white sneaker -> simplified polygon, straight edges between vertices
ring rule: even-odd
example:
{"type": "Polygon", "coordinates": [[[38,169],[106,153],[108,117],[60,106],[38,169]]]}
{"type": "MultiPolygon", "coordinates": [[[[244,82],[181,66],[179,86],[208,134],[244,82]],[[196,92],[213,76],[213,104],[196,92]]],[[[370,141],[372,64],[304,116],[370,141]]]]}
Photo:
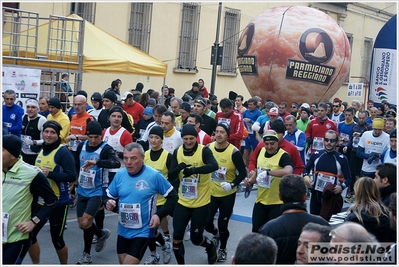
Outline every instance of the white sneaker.
{"type": "Polygon", "coordinates": [[[154,255],[151,254],[151,255],[147,257],[144,263],[146,265],[155,265],[159,263],[160,259],[160,255],[157,253],[154,255]]]}
{"type": "Polygon", "coordinates": [[[162,247],[163,261],[164,264],[168,264],[170,262],[172,255],[171,249],[172,247],[170,242],[165,242],[165,246],[163,249],[162,247]]]}
{"type": "Polygon", "coordinates": [[[106,229],[103,229],[103,234],[99,239],[98,237],[97,242],[95,248],[96,252],[100,252],[104,249],[106,244],[106,239],[111,235],[110,230],[106,229]]]}
{"type": "Polygon", "coordinates": [[[77,262],[76,264],[80,265],[87,264],[91,264],[92,262],[92,260],[91,255],[85,252],[83,252],[81,257],[77,262]]]}

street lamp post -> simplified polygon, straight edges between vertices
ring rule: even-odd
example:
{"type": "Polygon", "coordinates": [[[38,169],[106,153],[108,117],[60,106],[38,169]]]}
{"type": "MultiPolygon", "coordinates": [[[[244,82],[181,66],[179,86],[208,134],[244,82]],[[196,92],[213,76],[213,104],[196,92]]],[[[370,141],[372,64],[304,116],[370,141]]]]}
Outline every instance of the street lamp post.
{"type": "Polygon", "coordinates": [[[219,41],[220,22],[221,16],[222,2],[219,2],[218,13],[217,26],[215,43],[214,44],[214,54],[212,68],[211,88],[210,91],[211,94],[215,94],[215,83],[216,79],[217,63],[218,59],[219,41]]]}

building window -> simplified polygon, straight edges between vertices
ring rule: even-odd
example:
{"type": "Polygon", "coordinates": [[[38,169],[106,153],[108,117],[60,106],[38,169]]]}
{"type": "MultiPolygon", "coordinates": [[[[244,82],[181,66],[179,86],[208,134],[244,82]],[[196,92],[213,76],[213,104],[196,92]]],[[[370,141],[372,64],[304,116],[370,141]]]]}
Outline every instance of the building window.
{"type": "Polygon", "coordinates": [[[223,53],[222,64],[220,70],[221,72],[232,73],[236,73],[237,48],[238,44],[239,35],[240,17],[240,12],[236,10],[227,10],[225,13],[224,29],[223,42],[222,44],[223,48],[223,53]]]}
{"type": "Polygon", "coordinates": [[[370,75],[371,61],[373,45],[373,41],[371,38],[367,38],[367,36],[364,40],[364,48],[362,64],[362,76],[364,76],[370,79],[370,75]]]}
{"type": "Polygon", "coordinates": [[[153,3],[131,3],[131,11],[129,31],[129,44],[145,52],[145,53],[149,53],[150,36],[151,28],[152,11],[153,3]]]}
{"type": "Polygon", "coordinates": [[[196,63],[198,40],[199,27],[200,13],[200,7],[198,3],[183,3],[180,39],[179,48],[178,66],[176,67],[179,69],[186,69],[191,70],[196,69],[196,63]]]}
{"type": "Polygon", "coordinates": [[[73,2],[75,3],[71,3],[71,14],[75,14],[90,22],[94,24],[95,23],[95,19],[96,3],[87,3],[73,2]]]}
{"type": "MultiPolygon", "coordinates": [[[[353,41],[353,35],[349,33],[346,34],[350,45],[350,51],[352,51],[353,41]]],[[[350,72],[348,72],[348,74],[345,80],[346,83],[349,83],[350,76],[350,72]]]]}

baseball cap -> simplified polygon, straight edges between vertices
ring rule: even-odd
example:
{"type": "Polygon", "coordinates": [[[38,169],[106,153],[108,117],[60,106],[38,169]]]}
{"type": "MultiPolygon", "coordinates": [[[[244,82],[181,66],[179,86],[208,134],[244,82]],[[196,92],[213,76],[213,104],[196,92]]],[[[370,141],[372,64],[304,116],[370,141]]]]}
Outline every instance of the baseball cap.
{"type": "Polygon", "coordinates": [[[276,107],[272,107],[274,108],[271,108],[269,112],[266,114],[270,115],[273,115],[278,116],[279,115],[278,110],[276,107]]]}
{"type": "Polygon", "coordinates": [[[124,101],[128,98],[132,98],[133,96],[132,92],[128,91],[129,92],[125,92],[121,99],[122,100],[124,101]]]}
{"type": "Polygon", "coordinates": [[[151,107],[146,107],[143,112],[144,115],[148,115],[152,116],[153,114],[153,108],[151,107]]]}

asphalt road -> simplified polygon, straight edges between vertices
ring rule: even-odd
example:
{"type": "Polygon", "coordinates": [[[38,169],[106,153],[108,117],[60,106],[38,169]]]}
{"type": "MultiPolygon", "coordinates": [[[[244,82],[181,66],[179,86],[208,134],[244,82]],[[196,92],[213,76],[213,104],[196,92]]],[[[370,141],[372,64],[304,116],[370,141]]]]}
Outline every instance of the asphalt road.
{"type": "MultiPolygon", "coordinates": [[[[248,198],[244,198],[244,192],[237,193],[236,201],[233,213],[229,225],[230,236],[227,244],[228,260],[223,263],[217,263],[217,265],[223,265],[230,264],[230,260],[240,239],[243,235],[251,232],[251,217],[253,206],[256,196],[256,190],[254,190],[248,198]]],[[[119,265],[116,251],[117,229],[117,214],[107,211],[104,226],[104,227],[110,229],[111,234],[107,241],[106,248],[101,252],[95,252],[94,244],[91,251],[92,259],[92,265],[119,265]]],[[[76,217],[76,208],[69,209],[68,220],[68,227],[64,234],[64,238],[69,250],[69,264],[76,264],[83,250],[83,231],[79,229],[76,217]]],[[[52,244],[48,223],[42,229],[38,236],[38,241],[41,248],[41,260],[40,264],[54,265],[59,263],[58,258],[52,244]]],[[[198,265],[207,264],[207,255],[203,247],[194,246],[190,241],[184,241],[185,249],[185,259],[187,265],[198,265]]],[[[27,265],[32,264],[30,257],[27,254],[22,265],[27,265]]],[[[172,259],[169,265],[176,265],[177,263],[172,253],[172,259]]],[[[172,217],[169,222],[169,228],[171,233],[173,232],[172,223],[172,217]]],[[[161,263],[162,261],[162,252],[160,248],[157,248],[157,252],[161,254],[161,263]]],[[[150,254],[148,249],[142,261],[150,254]]],[[[213,236],[205,231],[204,235],[211,237],[213,236]]],[[[344,208],[350,205],[345,203],[344,208]]]]}

